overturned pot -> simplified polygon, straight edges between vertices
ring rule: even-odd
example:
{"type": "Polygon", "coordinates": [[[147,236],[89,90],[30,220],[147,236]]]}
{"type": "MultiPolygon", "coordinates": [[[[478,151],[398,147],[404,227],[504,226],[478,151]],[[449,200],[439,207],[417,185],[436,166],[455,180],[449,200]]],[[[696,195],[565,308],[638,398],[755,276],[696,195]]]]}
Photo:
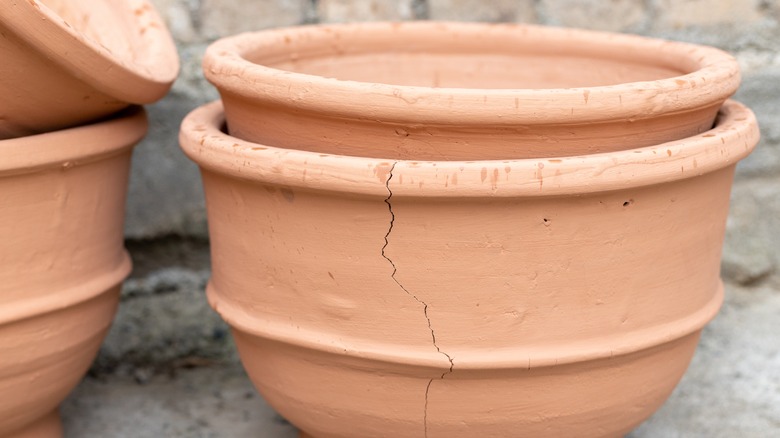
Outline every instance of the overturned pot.
{"type": "Polygon", "coordinates": [[[200,165],[207,202],[213,273],[207,292],[209,302],[232,327],[242,361],[257,389],[276,410],[311,437],[453,437],[560,436],[605,437],[625,434],[653,413],[667,398],[687,368],[704,325],[715,315],[724,299],[719,264],[735,164],[751,152],[760,135],[752,112],[731,100],[724,105],[714,129],[688,138],[641,148],[580,156],[493,161],[409,161],[335,155],[262,145],[226,135],[221,103],[211,103],[192,112],[183,122],[179,141],[186,154],[200,165]]]}
{"type": "Polygon", "coordinates": [[[123,246],[123,223],[131,150],[147,131],[146,115],[141,108],[131,108],[114,118],[97,124],[16,139],[0,141],[0,263],[0,415],[0,437],[56,437],[61,435],[57,407],[87,371],[115,314],[121,282],[130,271],[130,260],[123,246]]]}
{"type": "Polygon", "coordinates": [[[0,9],[0,94],[0,139],[18,137],[94,122],[132,104],[145,104],[158,100],[167,93],[178,72],[179,64],[176,48],[164,23],[148,0],[26,0],[5,2],[0,9]]]}
{"type": "Polygon", "coordinates": [[[734,57],[711,47],[618,34],[513,24],[411,22],[407,23],[369,23],[285,28],[243,34],[218,40],[207,49],[203,62],[205,75],[219,90],[224,105],[229,133],[237,138],[278,147],[365,157],[430,160],[472,160],[553,157],[631,149],[684,138],[709,130],[722,103],[738,88],[740,70],[734,57]]]}

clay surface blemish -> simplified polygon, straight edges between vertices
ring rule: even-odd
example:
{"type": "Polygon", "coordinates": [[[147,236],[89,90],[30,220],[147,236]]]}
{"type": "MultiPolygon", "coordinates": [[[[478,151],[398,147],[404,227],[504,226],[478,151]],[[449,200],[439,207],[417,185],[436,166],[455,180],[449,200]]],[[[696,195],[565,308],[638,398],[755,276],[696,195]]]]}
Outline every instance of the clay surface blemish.
{"type": "MultiPolygon", "coordinates": [[[[384,237],[384,244],[381,249],[381,255],[392,267],[391,278],[399,287],[403,291],[423,307],[423,313],[426,319],[428,328],[430,332],[432,343],[437,352],[445,357],[449,363],[449,367],[442,373],[439,379],[444,379],[446,375],[453,372],[454,362],[452,357],[445,352],[441,350],[437,344],[435,333],[428,312],[429,305],[421,300],[404,286],[396,277],[397,272],[397,268],[395,264],[386,254],[386,249],[389,244],[389,239],[394,227],[395,215],[391,201],[393,194],[390,188],[390,183],[393,177],[393,172],[397,162],[394,162],[390,167],[386,184],[388,195],[384,200],[390,214],[390,221],[388,229],[384,237]]],[[[427,437],[428,433],[427,421],[428,415],[428,397],[431,385],[435,379],[430,379],[427,384],[425,389],[423,418],[424,430],[424,436],[427,437]]]]}
{"type": "Polygon", "coordinates": [[[293,191],[287,188],[283,188],[279,190],[285,200],[291,203],[295,201],[294,200],[295,196],[293,191]]]}

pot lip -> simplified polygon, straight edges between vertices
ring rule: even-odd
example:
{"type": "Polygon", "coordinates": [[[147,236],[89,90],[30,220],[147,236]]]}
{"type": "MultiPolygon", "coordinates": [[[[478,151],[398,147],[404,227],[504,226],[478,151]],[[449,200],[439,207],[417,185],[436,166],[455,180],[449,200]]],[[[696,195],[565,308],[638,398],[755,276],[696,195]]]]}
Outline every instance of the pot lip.
{"type": "Polygon", "coordinates": [[[64,170],[120,153],[131,148],[145,136],[148,128],[148,123],[145,110],[141,107],[129,107],[108,119],[87,125],[23,137],[0,140],[0,177],[29,173],[49,168],[60,168],[64,170]]]}
{"type": "Polygon", "coordinates": [[[65,69],[72,75],[110,96],[131,104],[141,104],[154,102],[165,95],[179,72],[178,54],[172,38],[160,16],[148,0],[108,1],[112,8],[123,8],[122,15],[128,20],[139,21],[143,18],[150,23],[142,27],[138,45],[154,48],[154,56],[144,57],[135,60],[119,57],[104,46],[75,29],[49,7],[37,0],[11,1],[0,9],[0,29],[5,26],[41,55],[65,69]]]}
{"type": "Polygon", "coordinates": [[[701,175],[734,165],[753,150],[760,136],[755,116],[746,106],[729,99],[722,108],[714,128],[696,136],[652,146],[611,152],[567,157],[472,161],[427,161],[395,160],[326,154],[261,145],[233,137],[223,132],[224,114],[221,102],[215,101],[195,109],[183,119],[179,136],[180,144],[185,153],[202,168],[235,178],[294,188],[387,197],[493,198],[575,195],[611,191],[671,182],[701,175]]]}
{"type": "MultiPolygon", "coordinates": [[[[493,370],[526,369],[563,365],[581,362],[607,359],[639,352],[672,342],[698,332],[716,316],[724,300],[724,287],[722,281],[718,281],[717,287],[708,301],[695,311],[679,319],[625,333],[610,334],[600,337],[572,342],[527,346],[511,345],[504,349],[493,349],[482,351],[444,347],[455,363],[453,367],[460,372],[493,370]]],[[[293,329],[287,324],[276,324],[256,318],[236,304],[223,297],[210,281],[206,290],[209,303],[232,328],[253,336],[281,343],[289,347],[338,356],[349,356],[361,360],[406,366],[439,369],[448,369],[452,364],[437,351],[421,352],[377,342],[368,347],[354,347],[343,337],[324,339],[321,332],[303,329],[297,326],[293,329]]]]}
{"type": "Polygon", "coordinates": [[[205,77],[224,93],[303,111],[320,112],[334,117],[387,122],[470,126],[488,123],[500,126],[522,124],[574,124],[621,120],[634,121],[701,108],[717,106],[735,92],[740,80],[739,65],[731,55],[714,47],[622,34],[521,24],[435,22],[385,22],[324,25],[310,25],[245,33],[217,40],[207,48],[203,61],[205,77]],[[535,35],[563,46],[576,42],[597,55],[617,52],[654,53],[659,63],[692,63],[696,68],[690,73],[658,80],[634,82],[605,86],[546,89],[481,89],[405,86],[344,80],[277,69],[246,61],[244,54],[273,47],[297,39],[321,41],[324,47],[336,32],[357,32],[378,33],[400,31],[412,33],[434,29],[436,35],[467,34],[471,37],[512,37],[516,39],[535,35]],[[457,109],[453,111],[441,111],[442,107],[457,109]]]}

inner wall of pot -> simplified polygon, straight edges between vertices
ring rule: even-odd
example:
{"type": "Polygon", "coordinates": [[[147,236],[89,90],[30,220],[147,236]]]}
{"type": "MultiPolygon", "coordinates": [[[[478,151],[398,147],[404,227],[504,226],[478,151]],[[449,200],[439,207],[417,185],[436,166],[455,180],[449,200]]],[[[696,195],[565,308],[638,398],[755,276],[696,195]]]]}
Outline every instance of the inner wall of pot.
{"type": "Polygon", "coordinates": [[[126,53],[130,48],[130,40],[127,36],[128,30],[125,24],[129,19],[118,16],[116,2],[102,0],[80,0],[76,2],[69,0],[37,0],[54,12],[70,27],[96,44],[104,47],[114,53],[126,53]]]}
{"type": "Polygon", "coordinates": [[[650,40],[627,37],[608,38],[601,34],[571,33],[558,29],[518,28],[495,29],[488,26],[468,27],[464,30],[433,26],[408,27],[335,27],[309,33],[296,31],[285,37],[282,44],[272,44],[244,54],[247,61],[282,70],[336,79],[404,86],[487,89],[544,89],[606,86],[634,82],[659,80],[687,74],[699,68],[696,61],[669,52],[650,40]]]}
{"type": "Polygon", "coordinates": [[[127,0],[121,2],[101,0],[36,0],[58,15],[65,23],[69,27],[95,45],[105,48],[114,56],[130,64],[136,64],[142,67],[148,65],[154,48],[142,37],[147,30],[145,26],[154,26],[148,13],[151,12],[151,7],[143,1],[127,0]]]}
{"type": "Polygon", "coordinates": [[[635,62],[588,58],[583,56],[516,54],[476,54],[416,53],[399,51],[384,53],[365,53],[342,55],[335,53],[330,56],[307,58],[279,63],[271,66],[283,70],[344,80],[405,86],[488,89],[546,89],[606,86],[629,82],[650,81],[677,76],[683,73],[671,69],[640,64],[635,62]]]}

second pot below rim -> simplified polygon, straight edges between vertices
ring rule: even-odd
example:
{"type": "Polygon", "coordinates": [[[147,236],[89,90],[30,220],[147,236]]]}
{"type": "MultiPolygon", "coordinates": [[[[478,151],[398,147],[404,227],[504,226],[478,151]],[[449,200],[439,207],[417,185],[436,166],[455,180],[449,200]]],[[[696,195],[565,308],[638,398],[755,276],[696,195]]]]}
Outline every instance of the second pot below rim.
{"type": "Polygon", "coordinates": [[[231,136],[216,128],[225,126],[222,102],[216,101],[194,110],[182,123],[179,141],[186,154],[202,167],[244,179],[283,185],[308,190],[324,190],[385,197],[390,187],[394,197],[529,197],[599,192],[670,182],[701,175],[735,163],[751,153],[760,136],[755,116],[749,108],[730,99],[723,106],[713,129],[692,137],[651,146],[605,153],[534,159],[435,161],[400,160],[327,154],[258,144],[231,136]]]}

